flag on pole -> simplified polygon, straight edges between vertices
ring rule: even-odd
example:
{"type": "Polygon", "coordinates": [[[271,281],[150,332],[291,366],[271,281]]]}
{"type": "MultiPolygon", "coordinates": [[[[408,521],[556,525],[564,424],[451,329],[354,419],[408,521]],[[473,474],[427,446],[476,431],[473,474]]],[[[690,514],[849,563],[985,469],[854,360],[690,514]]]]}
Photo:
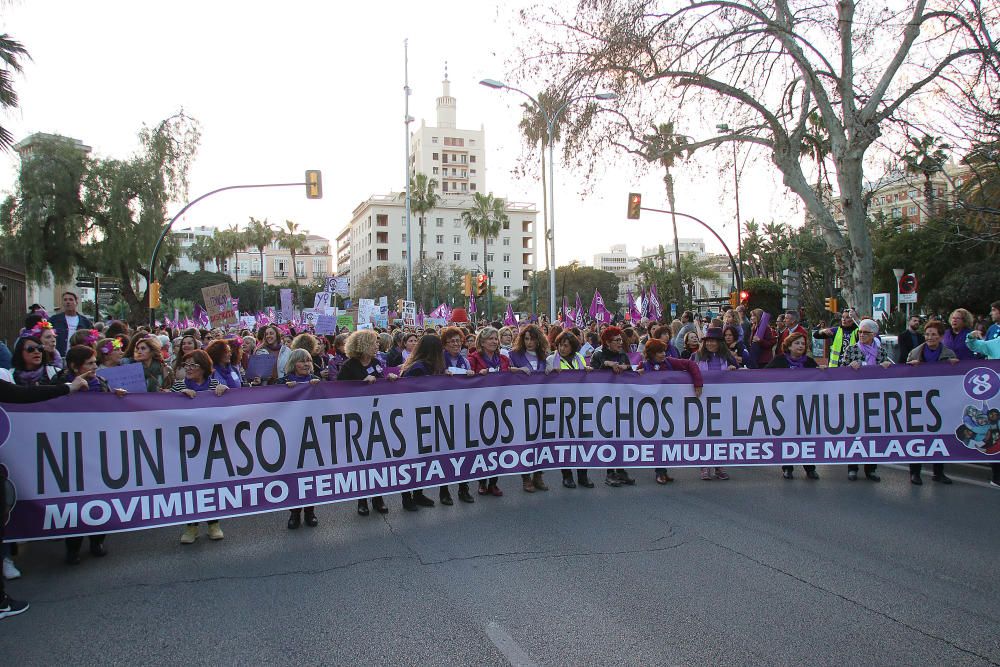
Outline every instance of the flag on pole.
{"type": "Polygon", "coordinates": [[[581,329],[585,327],[582,304],[580,298],[579,293],[576,293],[575,314],[574,323],[576,327],[581,329]]]}
{"type": "Polygon", "coordinates": [[[650,284],[648,295],[649,304],[648,317],[651,319],[659,320],[662,316],[662,311],[660,301],[656,293],[655,284],[650,284]]]}
{"type": "Polygon", "coordinates": [[[627,314],[630,320],[635,323],[642,319],[642,315],[630,290],[627,290],[627,314]]]}
{"type": "Polygon", "coordinates": [[[474,294],[470,294],[468,302],[468,306],[467,311],[469,314],[473,314],[477,313],[476,299],[474,294]]]}
{"type": "Polygon", "coordinates": [[[199,303],[196,303],[194,308],[193,317],[195,321],[203,326],[208,326],[209,322],[209,318],[208,313],[199,303]]]}
{"type": "Polygon", "coordinates": [[[570,328],[573,324],[573,315],[568,305],[567,297],[564,294],[561,314],[562,316],[562,328],[570,328]]]}
{"type": "Polygon", "coordinates": [[[511,304],[508,303],[504,319],[504,326],[515,327],[519,324],[518,323],[513,311],[511,304]]]}
{"type": "Polygon", "coordinates": [[[598,289],[595,289],[595,291],[589,311],[590,317],[600,323],[606,322],[610,322],[612,318],[610,311],[606,307],[604,300],[598,289]]]}

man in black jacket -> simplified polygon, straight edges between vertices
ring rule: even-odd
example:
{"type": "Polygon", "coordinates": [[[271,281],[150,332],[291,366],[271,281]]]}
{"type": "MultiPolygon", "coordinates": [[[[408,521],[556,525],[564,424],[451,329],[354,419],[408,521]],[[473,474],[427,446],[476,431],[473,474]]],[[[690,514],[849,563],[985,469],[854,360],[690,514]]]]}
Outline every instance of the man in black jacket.
{"type": "Polygon", "coordinates": [[[908,356],[911,351],[925,341],[924,335],[918,331],[922,320],[917,316],[913,316],[909,318],[907,329],[898,336],[898,343],[899,355],[896,361],[901,364],[905,364],[908,356]]]}
{"type": "Polygon", "coordinates": [[[63,307],[61,312],[52,316],[49,320],[57,334],[57,348],[62,356],[67,353],[69,338],[79,329],[93,329],[93,323],[85,316],[77,312],[78,298],[74,292],[65,292],[62,296],[63,307]]]}
{"type": "MultiPolygon", "coordinates": [[[[31,403],[43,401],[83,389],[87,389],[91,373],[78,376],[70,383],[54,385],[20,386],[0,379],[0,403],[31,403]]],[[[20,614],[28,609],[28,603],[12,599],[5,593],[3,577],[0,577],[0,619],[20,614]]],[[[6,489],[0,487],[0,543],[3,543],[4,527],[7,519],[6,494],[6,489]]],[[[0,415],[0,418],[6,418],[6,415],[0,415]]]]}

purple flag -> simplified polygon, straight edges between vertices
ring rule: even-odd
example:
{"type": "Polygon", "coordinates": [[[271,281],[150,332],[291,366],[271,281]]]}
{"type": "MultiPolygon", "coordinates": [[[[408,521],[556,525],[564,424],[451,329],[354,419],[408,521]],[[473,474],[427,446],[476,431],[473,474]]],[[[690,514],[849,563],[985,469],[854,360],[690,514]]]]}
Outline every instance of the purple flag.
{"type": "Polygon", "coordinates": [[[417,327],[423,327],[424,325],[425,314],[423,309],[421,305],[417,313],[415,322],[417,327]]]}
{"type": "Polygon", "coordinates": [[[575,313],[574,322],[575,326],[581,329],[585,327],[585,322],[584,322],[582,305],[579,294],[578,292],[576,295],[575,309],[575,313]]]}
{"type": "Polygon", "coordinates": [[[649,290],[647,297],[649,302],[648,318],[658,320],[662,317],[662,311],[660,302],[656,292],[655,284],[651,284],[649,290]]]}
{"type": "Polygon", "coordinates": [[[469,298],[467,311],[469,315],[477,313],[477,308],[475,296],[474,294],[470,294],[469,298]]]}
{"type": "Polygon", "coordinates": [[[508,303],[504,321],[504,326],[516,327],[518,323],[514,315],[511,304],[508,303]]]}
{"type": "Polygon", "coordinates": [[[203,326],[207,326],[209,323],[209,318],[208,313],[200,304],[196,303],[194,308],[193,317],[194,320],[203,326]]]}
{"type": "Polygon", "coordinates": [[[627,311],[631,320],[637,323],[642,319],[642,315],[638,307],[630,290],[627,290],[627,311]]]}
{"type": "Polygon", "coordinates": [[[589,312],[591,318],[599,322],[611,321],[611,314],[606,307],[605,303],[602,296],[596,288],[589,312]]]}

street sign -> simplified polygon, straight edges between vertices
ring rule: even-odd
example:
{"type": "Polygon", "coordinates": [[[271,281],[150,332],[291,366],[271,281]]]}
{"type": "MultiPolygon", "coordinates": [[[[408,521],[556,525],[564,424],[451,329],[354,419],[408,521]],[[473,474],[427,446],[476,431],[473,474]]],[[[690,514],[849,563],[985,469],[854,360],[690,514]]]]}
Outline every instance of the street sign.
{"type": "Polygon", "coordinates": [[[898,288],[899,295],[905,294],[916,293],[918,286],[917,279],[915,274],[909,273],[911,274],[905,274],[900,278],[898,288]]]}
{"type": "Polygon", "coordinates": [[[915,291],[911,293],[900,293],[898,296],[898,302],[901,304],[908,304],[917,303],[918,295],[915,291]]]}
{"type": "Polygon", "coordinates": [[[874,321],[879,321],[886,317],[890,310],[889,293],[878,293],[873,295],[873,302],[872,311],[874,321]]]}

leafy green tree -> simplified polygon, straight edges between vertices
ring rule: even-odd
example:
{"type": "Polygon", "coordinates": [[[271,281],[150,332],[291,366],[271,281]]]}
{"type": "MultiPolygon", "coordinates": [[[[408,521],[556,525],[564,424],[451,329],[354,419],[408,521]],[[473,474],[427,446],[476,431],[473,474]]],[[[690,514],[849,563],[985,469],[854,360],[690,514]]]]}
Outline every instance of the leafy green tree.
{"type": "MultiPolygon", "coordinates": [[[[596,289],[600,291],[609,311],[617,312],[620,307],[617,297],[619,280],[615,274],[592,267],[582,266],[576,262],[556,268],[557,310],[561,307],[564,295],[572,308],[575,303],[575,295],[579,292],[583,306],[588,307],[596,289]]],[[[533,295],[531,286],[515,297],[511,305],[516,311],[525,312],[549,313],[549,271],[537,271],[534,277],[535,292],[533,295]],[[537,298],[537,311],[532,308],[532,300],[537,298]]]]}
{"type": "MultiPolygon", "coordinates": [[[[18,98],[13,85],[13,74],[23,72],[22,59],[30,59],[28,52],[22,44],[10,37],[6,32],[0,35],[0,59],[5,65],[0,71],[0,108],[8,110],[18,107],[18,98]]],[[[0,126],[0,149],[9,150],[13,144],[13,137],[10,131],[5,127],[0,126]]]]}
{"type": "Polygon", "coordinates": [[[488,278],[487,303],[487,316],[492,318],[492,281],[490,277],[488,266],[488,241],[497,238],[503,225],[509,223],[509,218],[506,214],[504,200],[496,197],[491,193],[487,195],[477,192],[473,195],[473,208],[462,212],[462,220],[470,237],[474,242],[478,238],[483,239],[483,269],[488,278]]]}
{"type": "Polygon", "coordinates": [[[229,284],[232,296],[235,285],[230,277],[224,273],[205,271],[192,272],[182,271],[174,271],[161,281],[161,301],[165,303],[175,300],[182,300],[194,303],[203,303],[202,290],[204,288],[224,283],[229,284]]]}
{"type": "Polygon", "coordinates": [[[749,278],[744,281],[743,289],[749,293],[749,299],[747,304],[750,309],[759,308],[775,316],[782,311],[782,288],[779,284],[765,278],[749,278]]]}
{"type": "Polygon", "coordinates": [[[386,295],[390,304],[395,304],[396,300],[406,298],[406,278],[405,271],[402,266],[391,265],[377,267],[352,286],[352,292],[359,298],[378,298],[386,295]]]}
{"type": "MultiPolygon", "coordinates": [[[[438,186],[437,179],[429,178],[426,174],[417,172],[410,179],[410,209],[418,216],[419,235],[418,268],[417,275],[422,276],[425,257],[424,246],[425,242],[426,214],[436,207],[442,198],[435,192],[438,186]]],[[[419,300],[423,301],[424,291],[423,278],[419,289],[419,300]]]]}
{"type": "Polygon", "coordinates": [[[932,181],[934,175],[943,171],[948,158],[947,151],[951,149],[950,145],[942,142],[940,137],[935,137],[926,134],[918,138],[914,137],[908,137],[908,142],[911,148],[903,154],[903,160],[907,173],[921,176],[924,180],[924,198],[927,214],[931,216],[934,212],[933,206],[934,192],[932,181]]]}
{"type": "Polygon", "coordinates": [[[199,271],[205,271],[205,265],[215,257],[215,248],[211,237],[205,236],[196,236],[191,245],[185,249],[185,255],[192,261],[198,264],[199,271]]]}
{"type": "Polygon", "coordinates": [[[165,310],[168,317],[172,318],[174,317],[173,313],[177,313],[179,317],[189,318],[193,315],[194,307],[194,302],[186,299],[176,298],[166,303],[165,310]]]}
{"type": "Polygon", "coordinates": [[[265,303],[265,298],[263,292],[263,279],[266,273],[264,263],[264,250],[271,244],[275,237],[275,230],[266,219],[260,220],[250,217],[249,222],[244,232],[244,239],[249,246],[257,249],[259,254],[261,274],[261,281],[262,289],[260,303],[265,303]]]}
{"type": "Polygon", "coordinates": [[[299,292],[298,276],[296,259],[298,254],[307,249],[306,239],[306,235],[300,231],[298,224],[290,220],[285,220],[285,229],[279,229],[276,235],[279,245],[290,252],[291,258],[293,281],[295,285],[295,289],[296,297],[299,302],[301,308],[301,296],[299,292]]]}
{"type": "MultiPolygon", "coordinates": [[[[681,158],[684,149],[690,141],[688,137],[675,132],[673,121],[654,125],[652,134],[648,134],[643,137],[644,157],[648,162],[658,162],[664,169],[664,183],[671,213],[674,243],[675,275],[675,294],[683,296],[681,261],[677,228],[675,192],[673,175],[671,171],[677,159],[681,158]]],[[[677,303],[683,304],[683,300],[677,303]]]]}
{"type": "MultiPolygon", "coordinates": [[[[128,159],[91,159],[72,143],[59,137],[40,140],[22,161],[15,190],[0,209],[0,250],[4,256],[22,260],[28,279],[38,283],[69,280],[77,270],[117,276],[121,284],[121,299],[128,305],[133,323],[148,319],[148,286],[139,294],[139,278],[148,279],[148,260],[167,219],[167,206],[186,199],[187,174],[198,143],[199,133],[197,123],[180,112],[153,127],[144,127],[139,133],[139,150],[128,159]]],[[[178,255],[174,241],[168,238],[155,271],[161,279],[173,268],[178,255]]]]}
{"type": "Polygon", "coordinates": [[[636,270],[644,286],[655,285],[662,303],[676,302],[680,304],[693,301],[696,296],[696,286],[699,280],[719,280],[719,274],[707,259],[700,259],[690,254],[681,255],[679,272],[675,266],[666,264],[664,248],[660,246],[657,257],[641,259],[636,270]]]}

